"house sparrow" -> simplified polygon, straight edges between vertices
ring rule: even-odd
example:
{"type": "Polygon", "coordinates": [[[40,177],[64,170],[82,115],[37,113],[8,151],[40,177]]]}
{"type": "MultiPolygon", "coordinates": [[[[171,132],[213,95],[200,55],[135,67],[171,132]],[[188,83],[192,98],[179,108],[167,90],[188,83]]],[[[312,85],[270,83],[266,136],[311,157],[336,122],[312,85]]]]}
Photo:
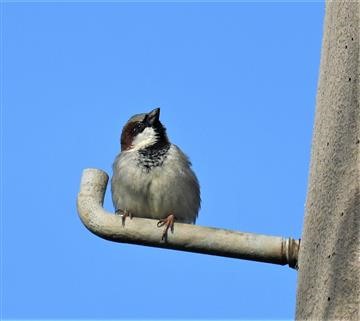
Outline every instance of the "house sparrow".
{"type": "Polygon", "coordinates": [[[159,120],[160,108],[157,108],[148,113],[138,114],[131,117],[122,130],[121,139],[121,152],[115,159],[113,166],[113,174],[111,182],[112,198],[116,213],[121,214],[123,225],[127,216],[159,219],[157,227],[165,226],[161,239],[167,241],[167,235],[169,228],[173,233],[174,221],[186,223],[195,223],[200,206],[200,187],[196,176],[190,167],[191,163],[188,158],[178,147],[170,142],[166,133],[166,129],[159,120]]]}

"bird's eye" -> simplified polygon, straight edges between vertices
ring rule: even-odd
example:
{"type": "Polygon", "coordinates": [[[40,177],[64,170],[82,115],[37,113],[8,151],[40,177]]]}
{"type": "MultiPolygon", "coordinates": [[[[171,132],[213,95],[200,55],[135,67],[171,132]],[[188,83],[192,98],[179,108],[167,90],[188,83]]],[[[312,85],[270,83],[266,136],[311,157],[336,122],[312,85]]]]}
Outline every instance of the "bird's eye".
{"type": "Polygon", "coordinates": [[[141,122],[138,123],[134,126],[133,131],[134,133],[138,133],[142,131],[144,128],[144,124],[141,122]]]}

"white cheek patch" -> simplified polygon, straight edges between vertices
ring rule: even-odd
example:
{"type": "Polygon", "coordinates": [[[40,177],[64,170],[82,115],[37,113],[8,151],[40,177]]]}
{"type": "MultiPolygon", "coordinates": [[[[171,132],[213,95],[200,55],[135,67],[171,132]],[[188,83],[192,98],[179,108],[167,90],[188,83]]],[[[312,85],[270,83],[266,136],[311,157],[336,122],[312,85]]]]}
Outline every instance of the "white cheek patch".
{"type": "Polygon", "coordinates": [[[132,147],[131,149],[135,150],[139,149],[155,144],[157,141],[157,137],[156,133],[152,127],[147,127],[142,131],[144,132],[139,133],[134,139],[132,143],[132,147]]]}

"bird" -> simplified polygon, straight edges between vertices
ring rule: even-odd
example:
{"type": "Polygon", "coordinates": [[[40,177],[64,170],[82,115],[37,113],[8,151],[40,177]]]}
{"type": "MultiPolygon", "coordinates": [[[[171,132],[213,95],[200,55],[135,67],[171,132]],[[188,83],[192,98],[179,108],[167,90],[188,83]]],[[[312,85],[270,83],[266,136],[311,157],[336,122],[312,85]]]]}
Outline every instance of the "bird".
{"type": "Polygon", "coordinates": [[[121,151],[116,157],[113,164],[113,173],[111,182],[112,199],[116,214],[122,215],[122,225],[124,226],[126,217],[137,217],[157,219],[157,227],[165,226],[161,237],[162,241],[168,241],[168,230],[174,233],[174,222],[194,224],[201,206],[200,186],[196,175],[192,169],[190,160],[178,146],[171,143],[167,135],[167,130],[160,120],[160,107],[146,113],[137,114],[131,117],[122,129],[121,138],[121,151]]]}

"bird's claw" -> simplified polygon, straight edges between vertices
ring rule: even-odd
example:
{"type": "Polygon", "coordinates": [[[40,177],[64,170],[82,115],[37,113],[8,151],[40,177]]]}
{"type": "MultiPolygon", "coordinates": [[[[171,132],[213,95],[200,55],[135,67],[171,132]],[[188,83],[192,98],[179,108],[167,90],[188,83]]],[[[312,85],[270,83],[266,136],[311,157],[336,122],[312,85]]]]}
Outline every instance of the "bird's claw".
{"type": "Polygon", "coordinates": [[[122,227],[125,227],[125,222],[127,217],[129,217],[131,220],[133,217],[133,216],[127,209],[123,210],[121,209],[119,209],[115,211],[116,216],[117,215],[121,215],[122,227]]]}
{"type": "Polygon", "coordinates": [[[167,218],[161,219],[157,222],[157,227],[160,227],[165,226],[165,228],[163,232],[161,240],[166,242],[167,241],[168,233],[169,228],[172,234],[174,231],[174,226],[175,216],[172,214],[171,214],[166,217],[167,218]]]}

